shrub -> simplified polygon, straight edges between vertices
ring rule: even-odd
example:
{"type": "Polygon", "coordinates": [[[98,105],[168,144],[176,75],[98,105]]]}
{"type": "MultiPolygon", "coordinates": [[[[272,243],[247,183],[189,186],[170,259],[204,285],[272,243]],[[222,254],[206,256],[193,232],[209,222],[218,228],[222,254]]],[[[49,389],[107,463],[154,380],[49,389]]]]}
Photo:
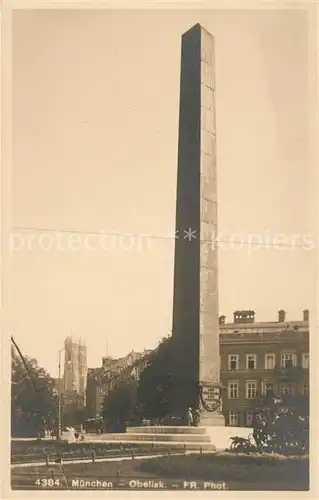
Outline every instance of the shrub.
{"type": "Polygon", "coordinates": [[[305,398],[299,398],[267,397],[262,399],[261,403],[261,407],[256,410],[253,433],[251,437],[246,439],[236,436],[231,438],[232,442],[230,447],[230,451],[252,453],[257,452],[266,452],[290,455],[301,455],[309,453],[309,414],[307,402],[305,398]]]}

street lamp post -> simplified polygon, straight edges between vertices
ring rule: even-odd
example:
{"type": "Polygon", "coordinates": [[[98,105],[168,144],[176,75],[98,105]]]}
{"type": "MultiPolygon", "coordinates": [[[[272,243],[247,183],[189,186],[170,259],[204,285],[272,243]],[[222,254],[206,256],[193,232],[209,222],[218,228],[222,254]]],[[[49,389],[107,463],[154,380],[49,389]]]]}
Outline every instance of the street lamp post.
{"type": "Polygon", "coordinates": [[[59,376],[58,383],[58,440],[62,439],[61,438],[61,390],[61,354],[64,350],[65,352],[65,346],[58,351],[58,360],[59,358],[58,365],[58,378],[59,376]]]}

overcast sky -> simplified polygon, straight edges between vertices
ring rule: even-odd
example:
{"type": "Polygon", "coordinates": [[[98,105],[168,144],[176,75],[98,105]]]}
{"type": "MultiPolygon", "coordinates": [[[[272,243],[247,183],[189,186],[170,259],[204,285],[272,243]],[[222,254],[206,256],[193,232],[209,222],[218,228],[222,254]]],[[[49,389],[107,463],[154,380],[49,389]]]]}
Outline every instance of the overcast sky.
{"type": "Polygon", "coordinates": [[[276,320],[278,309],[285,308],[290,320],[302,319],[302,309],[312,307],[314,298],[314,251],[305,248],[302,239],[313,230],[314,198],[314,177],[309,160],[307,15],[302,11],[223,11],[159,10],[51,11],[17,11],[13,17],[13,169],[12,176],[13,268],[11,288],[13,293],[12,332],[24,352],[36,358],[52,375],[57,376],[57,351],[69,333],[87,340],[89,367],[100,366],[102,355],[120,356],[130,351],[153,347],[171,330],[179,93],[180,43],[181,34],[199,21],[216,38],[216,81],[219,238],[224,241],[232,238],[267,242],[271,238],[288,245],[296,243],[299,248],[267,247],[259,248],[221,243],[219,258],[220,313],[230,320],[235,309],[255,309],[257,320],[276,320]],[[96,236],[59,234],[68,230],[83,232],[132,233],[146,236],[106,239],[101,243],[96,236]],[[16,227],[53,229],[58,232],[22,231],[16,227]]]}

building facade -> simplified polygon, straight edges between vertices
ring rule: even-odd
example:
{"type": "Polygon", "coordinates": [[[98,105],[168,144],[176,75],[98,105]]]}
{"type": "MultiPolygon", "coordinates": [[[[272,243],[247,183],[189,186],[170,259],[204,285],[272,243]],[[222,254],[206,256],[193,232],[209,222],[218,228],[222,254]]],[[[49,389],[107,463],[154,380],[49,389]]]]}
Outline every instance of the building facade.
{"type": "MultiPolygon", "coordinates": [[[[252,426],[254,412],[259,404],[261,396],[272,394],[287,395],[296,398],[309,395],[309,310],[304,310],[302,319],[298,321],[287,321],[285,310],[279,310],[277,321],[269,322],[259,322],[255,320],[255,312],[250,310],[234,311],[233,322],[227,322],[224,316],[219,317],[221,382],[225,388],[223,395],[223,409],[226,425],[247,427],[252,426]]],[[[88,412],[92,418],[101,413],[105,396],[111,391],[115,389],[122,380],[131,376],[138,379],[148,363],[152,350],[142,353],[130,353],[123,358],[115,359],[107,357],[103,358],[102,367],[88,370],[86,398],[88,412]]]]}
{"type": "Polygon", "coordinates": [[[80,341],[78,348],[78,363],[79,377],[79,381],[78,392],[81,394],[85,395],[86,391],[87,377],[87,347],[80,341]]]}
{"type": "Polygon", "coordinates": [[[65,396],[65,401],[72,401],[75,399],[84,403],[85,405],[85,401],[87,378],[87,347],[82,341],[76,342],[70,337],[65,338],[65,344],[64,348],[65,352],[63,383],[63,393],[65,396]]]}
{"type": "Polygon", "coordinates": [[[285,311],[280,310],[277,321],[271,322],[255,322],[255,311],[235,311],[233,321],[227,324],[225,316],[219,317],[220,342],[221,381],[225,387],[223,398],[223,411],[227,425],[234,426],[252,426],[254,411],[260,397],[271,394],[277,395],[288,395],[292,397],[307,396],[309,392],[309,310],[303,311],[303,318],[299,321],[287,321],[285,311]]]}
{"type": "Polygon", "coordinates": [[[91,417],[95,417],[101,414],[103,407],[104,398],[108,393],[116,388],[121,381],[128,377],[132,376],[138,380],[141,372],[146,366],[149,354],[153,351],[145,351],[141,353],[133,351],[121,358],[115,359],[108,357],[102,357],[102,367],[98,368],[88,369],[86,395],[86,406],[88,413],[91,417]]]}
{"type": "Polygon", "coordinates": [[[101,411],[104,394],[104,386],[105,384],[104,379],[106,375],[101,368],[89,368],[87,375],[86,400],[86,406],[88,415],[93,418],[100,415],[101,411]]]}

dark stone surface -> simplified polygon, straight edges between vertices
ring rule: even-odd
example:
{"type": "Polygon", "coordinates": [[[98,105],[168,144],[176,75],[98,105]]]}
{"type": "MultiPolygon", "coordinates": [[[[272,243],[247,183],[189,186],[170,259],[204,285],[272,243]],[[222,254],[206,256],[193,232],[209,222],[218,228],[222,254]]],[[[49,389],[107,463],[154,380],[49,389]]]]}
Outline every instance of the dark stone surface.
{"type": "Polygon", "coordinates": [[[199,403],[199,384],[211,386],[219,383],[219,337],[218,314],[217,249],[209,240],[217,233],[217,209],[215,115],[214,38],[198,24],[182,35],[180,97],[177,192],[174,285],[173,334],[175,349],[175,377],[176,382],[174,403],[176,411],[186,411],[188,407],[197,407],[199,403]]]}

